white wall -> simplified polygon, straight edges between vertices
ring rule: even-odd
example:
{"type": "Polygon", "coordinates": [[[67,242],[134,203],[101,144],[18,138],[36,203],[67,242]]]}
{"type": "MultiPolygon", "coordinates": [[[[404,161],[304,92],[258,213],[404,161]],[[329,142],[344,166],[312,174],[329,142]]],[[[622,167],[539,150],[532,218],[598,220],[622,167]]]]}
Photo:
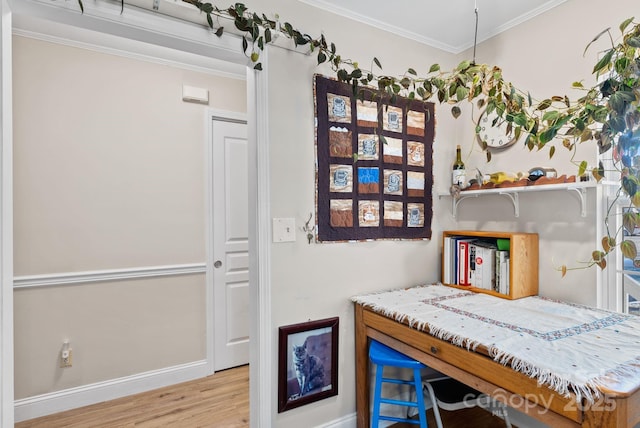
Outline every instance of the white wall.
{"type": "MultiPolygon", "coordinates": [[[[14,40],[14,157],[15,273],[18,278],[132,269],[205,263],[206,138],[205,109],[209,107],[240,112],[246,111],[246,85],[243,79],[231,79],[169,66],[16,36],[14,40]],[[182,84],[207,88],[211,95],[210,106],[182,102],[182,84]]],[[[15,290],[15,397],[20,399],[204,360],[206,356],[205,269],[197,274],[55,285],[15,290]],[[58,356],[64,339],[70,340],[73,351],[73,368],[58,368],[58,356]]]]}

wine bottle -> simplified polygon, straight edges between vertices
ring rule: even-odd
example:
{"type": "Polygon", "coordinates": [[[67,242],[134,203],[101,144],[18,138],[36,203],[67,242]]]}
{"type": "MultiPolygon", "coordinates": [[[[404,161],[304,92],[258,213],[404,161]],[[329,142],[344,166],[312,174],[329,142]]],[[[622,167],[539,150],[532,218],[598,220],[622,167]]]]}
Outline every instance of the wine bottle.
{"type": "Polygon", "coordinates": [[[466,187],[466,169],[461,157],[461,149],[460,145],[457,145],[456,150],[456,160],[452,168],[452,184],[457,185],[461,187],[466,187]]]}

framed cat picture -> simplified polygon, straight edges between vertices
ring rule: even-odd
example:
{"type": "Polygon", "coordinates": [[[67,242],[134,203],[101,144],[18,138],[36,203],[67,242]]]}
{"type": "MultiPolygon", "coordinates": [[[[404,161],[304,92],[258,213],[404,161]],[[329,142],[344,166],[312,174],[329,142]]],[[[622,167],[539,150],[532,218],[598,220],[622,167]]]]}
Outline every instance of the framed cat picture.
{"type": "Polygon", "coordinates": [[[278,394],[278,412],[282,412],[338,394],[338,333],[339,317],[324,319],[279,327],[278,394]]]}

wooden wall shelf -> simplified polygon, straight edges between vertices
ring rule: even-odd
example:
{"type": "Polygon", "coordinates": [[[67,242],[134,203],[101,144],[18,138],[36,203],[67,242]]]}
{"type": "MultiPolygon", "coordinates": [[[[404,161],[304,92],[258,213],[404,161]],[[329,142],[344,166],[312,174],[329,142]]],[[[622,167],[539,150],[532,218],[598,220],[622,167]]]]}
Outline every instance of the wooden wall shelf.
{"type": "Polygon", "coordinates": [[[538,234],[534,233],[487,231],[467,231],[443,231],[441,244],[443,249],[442,266],[441,274],[444,284],[453,287],[488,294],[507,299],[516,299],[538,294],[539,276],[538,264],[539,250],[538,234]],[[455,236],[473,238],[495,238],[510,239],[510,249],[509,294],[504,294],[494,291],[471,286],[444,283],[446,265],[444,254],[446,236],[455,236]]]}

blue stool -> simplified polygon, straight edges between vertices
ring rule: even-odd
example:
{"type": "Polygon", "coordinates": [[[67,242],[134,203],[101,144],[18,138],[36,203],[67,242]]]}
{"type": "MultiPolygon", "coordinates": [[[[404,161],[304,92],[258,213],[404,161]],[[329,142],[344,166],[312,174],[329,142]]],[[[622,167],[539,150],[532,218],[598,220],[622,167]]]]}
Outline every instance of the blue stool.
{"type": "Polygon", "coordinates": [[[369,357],[372,362],[377,365],[376,372],[372,420],[371,424],[372,428],[378,428],[380,420],[409,423],[418,425],[422,428],[427,428],[426,414],[425,410],[424,397],[422,393],[422,386],[421,369],[425,368],[425,365],[379,342],[371,340],[369,351],[369,357]],[[403,385],[410,385],[414,387],[416,392],[416,401],[406,401],[381,397],[382,383],[387,383],[403,385]],[[390,404],[400,406],[405,406],[418,409],[419,420],[380,415],[380,407],[381,403],[390,404]],[[408,368],[413,370],[413,380],[407,380],[383,377],[383,371],[385,366],[408,368]]]}

